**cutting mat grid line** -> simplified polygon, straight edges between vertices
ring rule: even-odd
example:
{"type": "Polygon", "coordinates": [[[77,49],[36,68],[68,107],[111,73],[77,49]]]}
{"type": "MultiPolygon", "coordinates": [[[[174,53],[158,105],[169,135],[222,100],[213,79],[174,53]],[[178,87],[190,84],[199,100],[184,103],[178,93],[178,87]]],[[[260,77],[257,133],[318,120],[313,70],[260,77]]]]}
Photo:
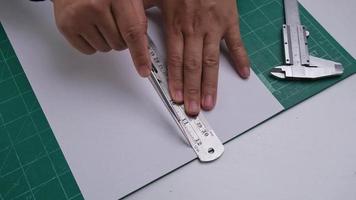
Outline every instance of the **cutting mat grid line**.
{"type": "Polygon", "coordinates": [[[308,40],[309,47],[311,55],[324,58],[338,61],[342,63],[345,69],[343,77],[319,80],[316,82],[302,80],[290,82],[276,79],[270,75],[270,69],[274,66],[283,65],[284,55],[282,40],[282,26],[284,22],[284,9],[282,0],[263,0],[241,1],[238,3],[244,5],[239,7],[240,17],[241,34],[251,60],[251,64],[254,71],[267,87],[286,109],[294,105],[317,93],[356,72],[356,60],[344,50],[328,33],[307,11],[304,7],[300,6],[301,22],[306,26],[310,33],[308,40]]]}
{"type": "Polygon", "coordinates": [[[60,149],[56,141],[37,100],[6,35],[1,26],[0,31],[0,117],[0,199],[75,199],[83,199],[77,185],[60,149]]]}
{"type": "MultiPolygon", "coordinates": [[[[0,23],[0,200],[15,199],[59,199],[78,200],[83,198],[59,146],[23,70],[21,65],[0,23]]],[[[284,19],[283,4],[282,0],[239,0],[241,34],[249,55],[253,70],[286,109],[317,93],[350,75],[356,72],[356,63],[354,58],[347,53],[303,7],[300,8],[303,23],[311,33],[308,43],[311,55],[337,60],[343,63],[345,70],[343,77],[336,79],[326,79],[313,83],[304,81],[288,82],[272,78],[269,74],[270,68],[282,64],[284,59],[282,41],[282,26],[284,19]]]]}

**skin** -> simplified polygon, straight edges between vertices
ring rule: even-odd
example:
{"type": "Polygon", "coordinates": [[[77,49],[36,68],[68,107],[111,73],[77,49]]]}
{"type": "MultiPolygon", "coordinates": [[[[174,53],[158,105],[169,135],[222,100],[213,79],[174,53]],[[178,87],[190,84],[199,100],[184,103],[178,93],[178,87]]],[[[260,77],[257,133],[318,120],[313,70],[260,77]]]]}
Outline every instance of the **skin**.
{"type": "Polygon", "coordinates": [[[128,48],[138,73],[144,77],[149,76],[151,66],[147,48],[147,21],[144,9],[155,5],[161,9],[165,27],[167,50],[168,78],[170,95],[176,103],[184,103],[187,114],[194,116],[200,112],[200,108],[210,110],[216,105],[220,46],[221,39],[225,41],[232,59],[233,65],[239,75],[243,78],[248,78],[250,73],[249,61],[240,34],[236,0],[230,0],[74,0],[53,0],[56,23],[59,29],[70,43],[81,52],[87,54],[92,54],[98,51],[105,52],[112,50],[122,50],[128,48]]]}
{"type": "Polygon", "coordinates": [[[134,64],[138,73],[143,77],[149,76],[151,63],[148,52],[147,27],[147,20],[144,9],[145,3],[141,0],[57,0],[53,0],[54,8],[54,13],[57,26],[60,31],[74,48],[85,54],[89,55],[98,52],[107,52],[113,49],[120,51],[129,48],[134,64]]]}

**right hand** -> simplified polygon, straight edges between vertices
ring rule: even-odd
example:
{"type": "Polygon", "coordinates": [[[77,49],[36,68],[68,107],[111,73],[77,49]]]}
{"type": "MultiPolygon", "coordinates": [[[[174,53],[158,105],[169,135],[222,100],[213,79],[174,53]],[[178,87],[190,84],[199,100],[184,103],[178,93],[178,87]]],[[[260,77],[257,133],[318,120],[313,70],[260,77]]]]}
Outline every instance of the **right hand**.
{"type": "Polygon", "coordinates": [[[60,31],[71,44],[71,45],[84,54],[92,54],[98,51],[103,52],[107,52],[111,50],[122,50],[128,47],[135,66],[138,72],[142,77],[146,77],[150,75],[151,64],[148,52],[147,29],[147,21],[144,9],[146,3],[142,0],[74,0],[53,0],[54,6],[54,14],[57,26],[60,31]]]}
{"type": "Polygon", "coordinates": [[[250,73],[250,67],[248,57],[241,38],[239,24],[236,0],[155,0],[154,4],[158,6],[162,11],[166,34],[168,74],[168,82],[170,94],[176,103],[184,103],[184,107],[187,114],[194,116],[200,112],[200,108],[207,110],[211,110],[215,106],[217,97],[220,43],[224,38],[233,62],[233,66],[238,74],[243,78],[248,78],[250,73]]]}

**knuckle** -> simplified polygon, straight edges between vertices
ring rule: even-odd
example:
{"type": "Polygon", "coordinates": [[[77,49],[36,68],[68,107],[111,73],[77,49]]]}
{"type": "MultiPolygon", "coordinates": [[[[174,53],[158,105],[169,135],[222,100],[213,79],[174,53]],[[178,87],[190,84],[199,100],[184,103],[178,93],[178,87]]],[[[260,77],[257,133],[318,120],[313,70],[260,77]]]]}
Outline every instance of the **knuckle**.
{"type": "Polygon", "coordinates": [[[196,59],[192,58],[188,58],[184,63],[184,70],[188,72],[188,73],[191,72],[197,72],[195,71],[199,70],[200,66],[201,63],[196,59]]]}
{"type": "Polygon", "coordinates": [[[200,96],[200,90],[197,88],[188,88],[187,87],[186,92],[188,95],[188,96],[193,97],[191,96],[195,97],[200,96]]]}
{"type": "Polygon", "coordinates": [[[182,28],[182,32],[183,32],[185,36],[194,36],[200,34],[202,34],[205,29],[205,26],[202,24],[206,24],[202,21],[206,21],[203,19],[205,18],[200,15],[194,14],[193,16],[184,18],[184,19],[181,26],[182,28]]]}
{"type": "Polygon", "coordinates": [[[203,65],[204,67],[216,69],[217,68],[219,63],[218,64],[218,60],[217,56],[213,56],[209,55],[210,56],[206,56],[203,60],[203,65]]]}
{"type": "Polygon", "coordinates": [[[167,33],[171,34],[175,34],[177,35],[181,34],[181,31],[182,23],[180,18],[177,17],[175,18],[171,21],[169,22],[165,21],[165,26],[167,27],[166,30],[167,28],[167,33]]]}
{"type": "Polygon", "coordinates": [[[144,25],[144,23],[142,23],[135,25],[130,26],[124,31],[123,36],[128,43],[132,42],[136,42],[140,40],[145,34],[146,26],[146,21],[144,25]]]}
{"type": "Polygon", "coordinates": [[[203,89],[205,93],[214,94],[217,92],[217,84],[216,84],[212,81],[206,81],[205,83],[204,81],[203,88],[203,89]]]}
{"type": "Polygon", "coordinates": [[[236,40],[230,44],[230,48],[229,46],[230,51],[234,52],[238,52],[242,50],[240,49],[243,49],[243,44],[241,40],[239,39],[240,40],[236,40]]]}
{"type": "Polygon", "coordinates": [[[168,81],[174,85],[175,87],[179,87],[179,88],[183,87],[183,78],[180,74],[174,73],[170,73],[168,77],[168,81]]]}
{"type": "Polygon", "coordinates": [[[192,37],[196,35],[196,32],[193,26],[184,26],[182,29],[183,32],[185,37],[192,37]]]}
{"type": "Polygon", "coordinates": [[[168,66],[174,70],[176,69],[180,69],[182,68],[182,64],[183,60],[182,56],[177,54],[174,54],[170,55],[167,61],[168,66]]]}

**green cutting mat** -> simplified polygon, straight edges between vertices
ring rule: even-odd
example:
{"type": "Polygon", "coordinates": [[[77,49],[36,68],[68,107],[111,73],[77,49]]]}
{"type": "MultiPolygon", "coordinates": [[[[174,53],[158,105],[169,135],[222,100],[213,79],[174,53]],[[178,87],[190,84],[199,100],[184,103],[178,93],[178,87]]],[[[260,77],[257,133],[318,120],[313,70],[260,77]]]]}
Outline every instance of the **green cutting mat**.
{"type": "Polygon", "coordinates": [[[45,200],[66,199],[83,199],[79,189],[67,164],[41,108],[35,96],[11,45],[1,25],[0,26],[0,200],[15,199],[41,199],[45,200]]]}
{"type": "MultiPolygon", "coordinates": [[[[0,200],[15,199],[83,199],[83,198],[60,149],[27,79],[6,35],[0,23],[0,200]]],[[[286,109],[317,93],[329,86],[356,72],[356,62],[313,18],[305,9],[301,7],[302,20],[311,33],[309,40],[309,46],[311,54],[316,56],[335,60],[343,63],[345,70],[343,77],[332,79],[326,79],[315,82],[306,81],[288,82],[272,78],[268,73],[271,68],[281,64],[283,60],[281,27],[284,22],[282,0],[239,0],[239,8],[241,19],[241,32],[250,57],[253,69],[259,77],[286,109]]]]}
{"type": "Polygon", "coordinates": [[[310,34],[308,39],[308,43],[310,54],[314,56],[328,59],[342,63],[345,69],[344,73],[342,77],[332,78],[315,81],[306,80],[296,81],[292,81],[276,79],[269,74],[271,68],[282,64],[284,60],[284,51],[282,41],[282,26],[284,22],[283,0],[239,0],[239,5],[241,34],[251,60],[253,70],[285,108],[287,109],[308,98],[316,94],[326,88],[347,77],[356,72],[356,60],[341,47],[323,27],[300,5],[300,8],[302,24],[306,26],[310,34]]]}

